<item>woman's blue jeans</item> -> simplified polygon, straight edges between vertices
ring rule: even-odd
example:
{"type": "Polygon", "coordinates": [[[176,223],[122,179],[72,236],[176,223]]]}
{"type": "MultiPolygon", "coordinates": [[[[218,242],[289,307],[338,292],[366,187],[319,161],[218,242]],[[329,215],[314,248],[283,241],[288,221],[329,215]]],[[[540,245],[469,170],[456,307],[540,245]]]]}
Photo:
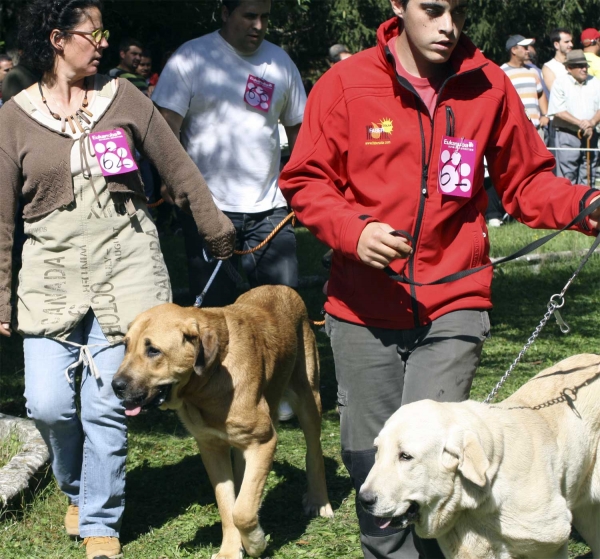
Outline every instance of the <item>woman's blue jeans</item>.
{"type": "Polygon", "coordinates": [[[81,411],[78,415],[76,400],[75,369],[70,370],[68,382],[65,370],[78,361],[80,349],[52,339],[26,336],[24,342],[25,368],[25,396],[28,416],[34,420],[50,451],[53,472],[60,488],[68,497],[72,504],[79,506],[80,534],[82,538],[93,536],[119,536],[125,496],[125,467],[127,447],[127,432],[124,409],[112,390],[111,381],[123,358],[125,347],[121,344],[110,347],[91,309],[69,337],[68,341],[90,346],[98,343],[103,347],[89,347],[101,378],[95,379],[88,366],[83,367],[79,394],[81,411]]]}

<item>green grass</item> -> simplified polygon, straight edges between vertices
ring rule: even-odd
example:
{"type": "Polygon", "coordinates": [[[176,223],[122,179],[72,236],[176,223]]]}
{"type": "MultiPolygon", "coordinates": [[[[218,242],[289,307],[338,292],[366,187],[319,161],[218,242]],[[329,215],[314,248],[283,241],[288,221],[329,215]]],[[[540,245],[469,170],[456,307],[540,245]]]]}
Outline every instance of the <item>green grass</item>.
{"type": "MultiPolygon", "coordinates": [[[[127,485],[127,503],[122,532],[125,555],[130,559],[205,558],[216,552],[221,536],[221,528],[213,492],[192,439],[171,412],[152,411],[130,419],[127,485]]],[[[270,539],[265,556],[276,558],[361,558],[354,508],[354,494],[339,454],[339,425],[335,408],[336,386],[332,356],[327,337],[321,332],[317,332],[322,371],[323,443],[330,496],[336,516],[333,520],[303,518],[301,502],[304,487],[304,443],[296,422],[280,425],[279,444],[272,473],[269,477],[261,513],[261,522],[270,539]]],[[[534,266],[507,264],[494,274],[494,309],[491,313],[493,337],[485,344],[482,363],[474,383],[472,397],[481,400],[486,396],[515,358],[543,316],[550,296],[561,291],[577,265],[579,259],[565,259],[534,266]]],[[[573,331],[564,336],[552,318],[500,393],[499,398],[504,398],[542,368],[575,353],[598,352],[597,311],[599,300],[600,259],[594,256],[568,291],[562,315],[573,331]]],[[[63,534],[62,523],[66,502],[47,473],[42,476],[38,490],[5,513],[0,523],[0,555],[1,559],[82,558],[83,550],[63,534]]],[[[19,338],[13,336],[11,340],[0,339],[0,412],[24,416],[22,357],[19,338]]],[[[493,256],[505,255],[544,234],[515,223],[490,231],[493,256]]],[[[298,239],[301,275],[326,275],[319,260],[327,250],[305,230],[298,228],[298,239]]],[[[163,244],[174,287],[185,287],[186,281],[180,237],[167,237],[163,244]]],[[[559,236],[545,251],[578,250],[589,246],[592,239],[570,232],[559,236]]],[[[312,318],[319,319],[324,297],[319,286],[301,290],[312,318]]],[[[570,547],[570,556],[575,558],[589,551],[575,534],[570,547]]]]}
{"type": "Polygon", "coordinates": [[[0,439],[0,469],[4,466],[20,451],[23,446],[23,444],[19,438],[16,430],[11,430],[7,437],[0,439]]]}

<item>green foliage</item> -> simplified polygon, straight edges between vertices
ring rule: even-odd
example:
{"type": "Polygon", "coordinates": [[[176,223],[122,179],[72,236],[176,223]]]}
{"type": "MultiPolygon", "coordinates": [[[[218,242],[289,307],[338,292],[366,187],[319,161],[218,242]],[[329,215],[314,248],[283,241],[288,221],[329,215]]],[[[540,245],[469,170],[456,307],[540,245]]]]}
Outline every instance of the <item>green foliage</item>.
{"type": "Polygon", "coordinates": [[[517,34],[535,38],[540,64],[554,56],[554,50],[548,39],[549,32],[556,27],[565,27],[573,32],[575,48],[580,48],[579,37],[582,29],[589,27],[598,27],[600,19],[600,3],[595,0],[470,0],[468,18],[465,31],[478,47],[482,49],[488,57],[498,63],[506,62],[505,42],[510,35],[517,34]]]}
{"type": "MultiPolygon", "coordinates": [[[[328,68],[326,57],[328,49],[334,43],[344,43],[353,53],[374,46],[377,26],[393,16],[389,0],[272,0],[272,16],[268,38],[288,51],[305,77],[315,78],[328,68]]],[[[588,27],[598,27],[600,19],[600,2],[595,0],[470,0],[466,32],[483,51],[495,62],[502,63],[507,58],[504,47],[507,37],[514,33],[536,38],[540,63],[553,57],[554,51],[547,37],[552,29],[559,26],[572,29],[577,45],[581,29],[588,27]]],[[[132,36],[142,41],[152,52],[158,67],[164,54],[173,50],[186,41],[220,27],[220,0],[105,0],[104,25],[111,30],[111,45],[104,57],[103,69],[112,68],[118,61],[118,41],[125,36],[132,36]]],[[[0,41],[6,41],[7,49],[15,46],[16,17],[24,2],[20,0],[0,0],[0,41]]]]}

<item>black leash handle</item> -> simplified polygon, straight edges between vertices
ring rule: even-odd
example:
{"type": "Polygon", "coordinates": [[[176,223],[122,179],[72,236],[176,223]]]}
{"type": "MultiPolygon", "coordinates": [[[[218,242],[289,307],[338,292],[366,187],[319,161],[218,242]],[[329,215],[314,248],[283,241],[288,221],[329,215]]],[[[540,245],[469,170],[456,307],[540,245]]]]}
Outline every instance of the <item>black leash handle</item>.
{"type": "MultiPolygon", "coordinates": [[[[523,248],[510,255],[493,262],[478,267],[465,270],[451,274],[430,282],[421,283],[409,279],[403,273],[399,274],[393,270],[388,266],[383,271],[394,281],[401,283],[413,285],[418,287],[443,284],[453,282],[488,268],[514,260],[531,252],[545,244],[561,233],[584,219],[600,206],[600,196],[591,202],[589,206],[581,211],[571,222],[561,229],[534,241],[523,248]]],[[[404,231],[398,231],[398,233],[412,240],[412,237],[404,231]]]]}

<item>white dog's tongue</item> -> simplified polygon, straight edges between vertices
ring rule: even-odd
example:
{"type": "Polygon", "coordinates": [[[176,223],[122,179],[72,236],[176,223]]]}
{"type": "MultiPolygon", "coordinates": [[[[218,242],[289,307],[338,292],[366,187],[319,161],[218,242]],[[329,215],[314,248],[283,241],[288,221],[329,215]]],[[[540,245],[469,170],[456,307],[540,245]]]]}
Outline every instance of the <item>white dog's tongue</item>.
{"type": "Polygon", "coordinates": [[[141,411],[141,407],[139,406],[136,407],[132,409],[125,409],[125,415],[128,416],[134,416],[138,415],[141,411]]]}
{"type": "Polygon", "coordinates": [[[384,529],[388,527],[390,524],[392,519],[377,518],[375,519],[376,523],[380,529],[384,529]]]}

